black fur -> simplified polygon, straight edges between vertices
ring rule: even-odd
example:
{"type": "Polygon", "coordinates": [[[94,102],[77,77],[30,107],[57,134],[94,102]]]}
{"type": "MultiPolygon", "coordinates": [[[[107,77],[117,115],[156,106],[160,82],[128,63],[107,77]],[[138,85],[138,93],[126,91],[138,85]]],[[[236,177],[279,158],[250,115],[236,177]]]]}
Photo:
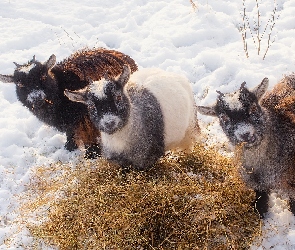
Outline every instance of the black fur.
{"type": "Polygon", "coordinates": [[[16,91],[18,99],[25,106],[39,119],[43,122],[61,131],[66,133],[67,141],[64,147],[70,151],[78,148],[77,142],[82,141],[87,149],[86,156],[89,157],[100,155],[100,151],[99,142],[95,139],[101,136],[99,131],[95,131],[94,126],[88,123],[90,119],[86,108],[83,104],[70,101],[64,94],[65,89],[72,90],[77,90],[86,87],[89,83],[89,77],[93,80],[99,80],[107,71],[112,77],[116,76],[122,71],[123,65],[128,64],[133,72],[137,70],[137,66],[133,59],[126,55],[118,51],[112,50],[107,50],[102,47],[97,49],[87,49],[76,52],[62,62],[55,64],[55,57],[53,54],[46,63],[41,63],[35,60],[35,57],[26,64],[22,65],[15,63],[17,67],[13,75],[0,75],[0,80],[6,82],[14,82],[16,85],[16,91]],[[87,130],[82,137],[79,137],[79,129],[87,130]]]}
{"type": "Polygon", "coordinates": [[[193,95],[189,81],[184,77],[174,74],[168,73],[159,69],[144,69],[137,73],[133,74],[131,79],[129,80],[131,73],[130,67],[125,65],[122,72],[117,78],[109,78],[107,75],[104,80],[95,81],[87,87],[78,91],[72,91],[66,90],[65,94],[70,100],[83,103],[88,107],[88,111],[93,124],[101,131],[102,155],[106,158],[115,162],[121,165],[123,169],[128,170],[130,164],[134,169],[143,170],[149,168],[165,153],[165,150],[171,150],[175,148],[184,149],[188,149],[193,143],[198,131],[193,95]],[[175,114],[169,111],[175,110],[175,114]],[[165,116],[162,112],[167,112],[165,116]]]}
{"type": "MultiPolygon", "coordinates": [[[[256,140],[253,144],[259,144],[263,137],[265,130],[265,118],[263,114],[262,110],[258,102],[259,101],[254,94],[244,87],[237,92],[233,93],[238,95],[238,99],[240,103],[241,107],[238,109],[231,109],[226,101],[225,102],[224,96],[229,96],[229,100],[232,94],[226,94],[219,96],[217,100],[217,104],[215,108],[216,112],[220,118],[220,124],[224,132],[227,136],[233,145],[237,145],[242,142],[236,137],[235,132],[237,130],[237,126],[242,123],[249,124],[255,128],[256,140]]],[[[243,138],[243,142],[251,139],[250,135],[246,131],[245,134],[240,136],[243,138]]]]}
{"type": "Polygon", "coordinates": [[[89,99],[93,102],[95,109],[91,106],[88,108],[90,117],[97,129],[106,133],[111,134],[115,132],[125,126],[128,120],[130,112],[130,104],[127,97],[124,93],[123,88],[117,81],[108,81],[105,83],[104,90],[105,98],[98,99],[93,93],[89,93],[89,99]],[[120,118],[120,124],[115,127],[111,124],[107,127],[102,126],[100,121],[105,114],[111,114],[120,118]]]}
{"type": "Polygon", "coordinates": [[[265,214],[268,212],[269,206],[269,194],[268,192],[256,190],[255,193],[256,193],[256,197],[254,202],[253,205],[259,214],[261,219],[265,218],[265,214]]]}
{"type": "Polygon", "coordinates": [[[295,158],[295,107],[294,103],[295,89],[294,90],[295,74],[283,78],[274,88],[273,90],[264,95],[268,85],[268,79],[264,78],[261,83],[251,91],[246,88],[244,82],[238,92],[226,94],[219,93],[220,95],[215,106],[211,107],[199,107],[199,111],[209,115],[218,116],[223,130],[232,144],[240,146],[239,155],[242,165],[240,172],[242,177],[247,185],[256,191],[256,199],[254,204],[262,219],[268,210],[268,205],[269,195],[271,191],[276,191],[284,194],[289,198],[290,210],[295,216],[295,170],[294,166],[295,158]]]}
{"type": "MultiPolygon", "coordinates": [[[[63,93],[65,88],[71,81],[71,79],[77,79],[77,75],[72,78],[62,78],[63,73],[57,74],[57,78],[52,74],[49,73],[50,68],[46,65],[32,59],[28,64],[17,67],[14,73],[14,79],[16,83],[16,93],[19,100],[25,106],[39,119],[43,122],[53,127],[62,132],[66,132],[67,140],[65,148],[70,151],[77,149],[77,145],[74,139],[76,126],[87,116],[87,109],[83,104],[70,101],[63,93]],[[22,72],[22,67],[31,65],[35,65],[28,73],[22,72]],[[33,93],[44,93],[42,96],[33,93]],[[32,98],[33,95],[36,98],[32,98]]],[[[83,83],[76,86],[86,85],[83,83]]],[[[59,71],[55,70],[55,74],[59,71]]]]}

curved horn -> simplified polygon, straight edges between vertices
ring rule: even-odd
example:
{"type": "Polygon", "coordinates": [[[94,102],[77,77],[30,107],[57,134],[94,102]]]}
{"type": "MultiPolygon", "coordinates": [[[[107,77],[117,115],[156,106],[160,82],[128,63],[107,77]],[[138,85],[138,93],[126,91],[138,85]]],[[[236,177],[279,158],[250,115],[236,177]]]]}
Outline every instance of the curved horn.
{"type": "Polygon", "coordinates": [[[33,63],[37,62],[36,61],[36,56],[34,55],[32,60],[30,61],[33,63]]]}
{"type": "Polygon", "coordinates": [[[246,82],[244,81],[241,85],[240,89],[241,89],[245,88],[246,82]]]}
{"type": "Polygon", "coordinates": [[[223,93],[217,90],[216,91],[219,95],[223,97],[225,95],[223,93]]]}

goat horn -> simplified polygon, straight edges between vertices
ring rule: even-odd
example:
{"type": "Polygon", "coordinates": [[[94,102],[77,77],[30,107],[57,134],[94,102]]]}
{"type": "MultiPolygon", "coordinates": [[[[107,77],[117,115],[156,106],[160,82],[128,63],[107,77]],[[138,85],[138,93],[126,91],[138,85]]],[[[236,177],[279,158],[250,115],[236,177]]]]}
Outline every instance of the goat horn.
{"type": "Polygon", "coordinates": [[[224,96],[225,95],[221,92],[217,90],[216,91],[220,96],[224,96]]]}
{"type": "Polygon", "coordinates": [[[36,62],[36,56],[34,55],[32,60],[31,61],[32,63],[36,62]]]}
{"type": "Polygon", "coordinates": [[[244,81],[241,85],[240,89],[241,89],[245,88],[246,82],[244,81]]]}

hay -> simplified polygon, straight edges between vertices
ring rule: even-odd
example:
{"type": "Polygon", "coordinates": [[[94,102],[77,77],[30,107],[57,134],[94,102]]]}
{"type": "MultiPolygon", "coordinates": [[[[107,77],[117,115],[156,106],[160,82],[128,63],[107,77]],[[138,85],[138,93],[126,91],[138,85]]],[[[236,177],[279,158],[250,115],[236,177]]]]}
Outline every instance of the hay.
{"type": "Polygon", "coordinates": [[[189,154],[181,153],[167,155],[148,172],[132,172],[123,175],[118,167],[101,160],[94,162],[82,162],[73,169],[69,166],[58,164],[47,168],[41,167],[37,170],[28,192],[28,197],[32,200],[23,207],[23,212],[34,211],[38,223],[28,223],[28,228],[37,241],[42,239],[46,244],[57,246],[61,249],[158,249],[247,249],[253,238],[260,233],[260,221],[258,216],[250,205],[254,198],[254,193],[246,188],[237,176],[236,171],[230,159],[222,156],[212,149],[206,149],[200,145],[196,145],[193,152],[189,154]]]}

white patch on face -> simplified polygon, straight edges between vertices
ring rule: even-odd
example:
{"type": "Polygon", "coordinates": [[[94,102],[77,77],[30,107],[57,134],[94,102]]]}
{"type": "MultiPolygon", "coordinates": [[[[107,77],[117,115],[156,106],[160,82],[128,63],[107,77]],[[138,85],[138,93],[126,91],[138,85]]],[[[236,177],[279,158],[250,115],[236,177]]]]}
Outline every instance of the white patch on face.
{"type": "Polygon", "coordinates": [[[27,101],[31,103],[33,103],[38,100],[44,100],[46,97],[46,93],[45,95],[44,91],[40,90],[35,90],[31,92],[27,97],[27,101]]]}
{"type": "Polygon", "coordinates": [[[94,81],[89,87],[90,92],[94,94],[97,98],[101,99],[106,98],[106,96],[104,92],[105,80],[101,80],[99,81],[94,81]]]}
{"type": "Polygon", "coordinates": [[[29,65],[22,66],[17,70],[20,72],[22,72],[28,74],[30,71],[32,69],[37,65],[33,63],[29,65]]]}
{"type": "Polygon", "coordinates": [[[246,140],[245,139],[244,137],[247,133],[249,136],[247,137],[252,138],[255,132],[255,131],[254,127],[251,124],[241,123],[239,124],[238,124],[236,129],[234,133],[234,134],[238,140],[242,142],[246,140]]]}
{"type": "Polygon", "coordinates": [[[224,101],[229,109],[234,110],[239,110],[243,108],[243,106],[239,99],[240,92],[238,91],[232,94],[225,94],[225,95],[221,97],[224,101]]]}
{"type": "Polygon", "coordinates": [[[105,114],[100,121],[100,126],[103,131],[107,133],[114,133],[117,128],[121,120],[119,117],[111,114],[105,114]]]}

